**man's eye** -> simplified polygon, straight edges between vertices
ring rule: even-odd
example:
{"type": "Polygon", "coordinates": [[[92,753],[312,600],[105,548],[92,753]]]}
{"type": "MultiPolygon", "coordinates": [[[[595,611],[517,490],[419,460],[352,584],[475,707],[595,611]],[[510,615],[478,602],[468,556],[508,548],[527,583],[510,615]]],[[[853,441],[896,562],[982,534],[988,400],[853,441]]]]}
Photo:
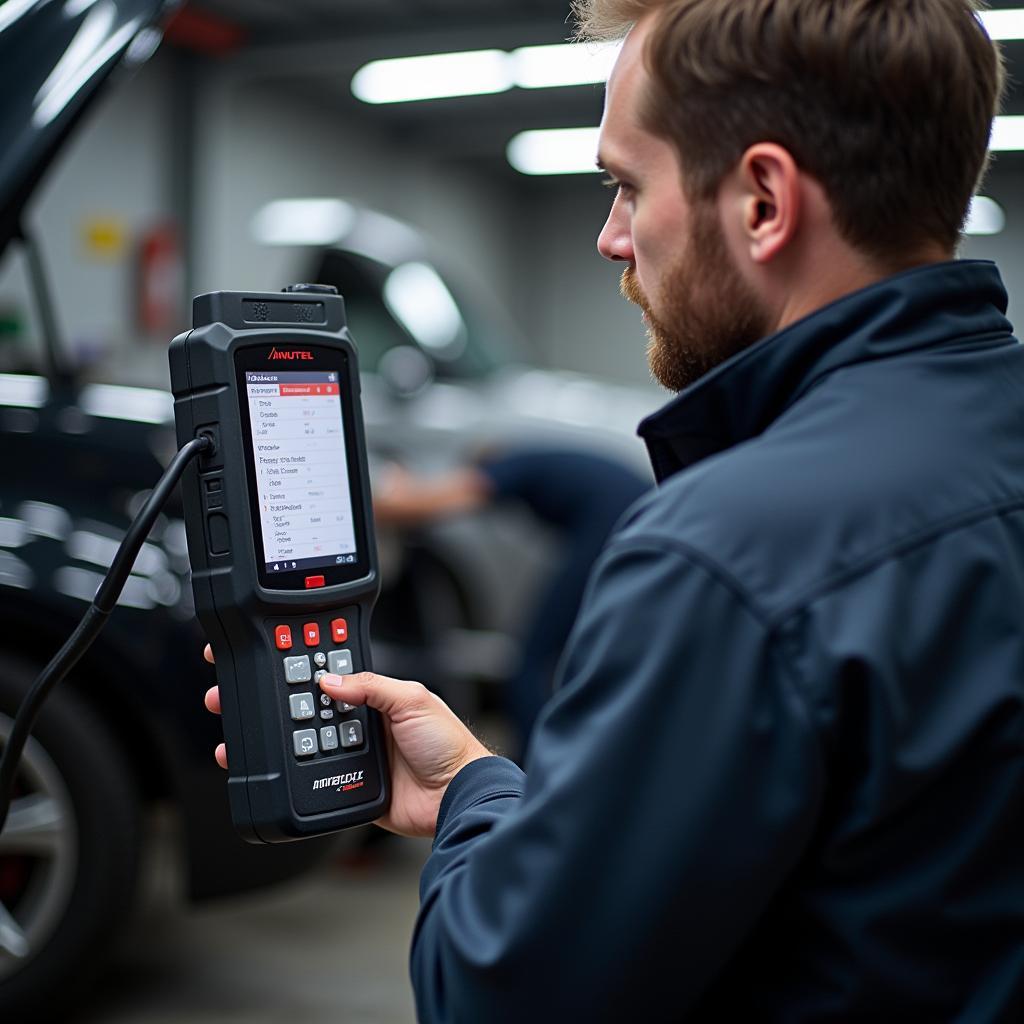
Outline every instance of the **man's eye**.
{"type": "Polygon", "coordinates": [[[617,190],[620,195],[627,198],[631,197],[634,192],[634,187],[630,184],[610,176],[608,176],[601,182],[605,187],[617,190]]]}

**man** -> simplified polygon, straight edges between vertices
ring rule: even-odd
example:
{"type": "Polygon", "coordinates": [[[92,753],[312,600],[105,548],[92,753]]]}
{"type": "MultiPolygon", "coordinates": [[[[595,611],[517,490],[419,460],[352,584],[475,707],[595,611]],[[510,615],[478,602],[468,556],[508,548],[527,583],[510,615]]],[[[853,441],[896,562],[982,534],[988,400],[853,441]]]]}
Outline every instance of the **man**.
{"type": "Polygon", "coordinates": [[[406,834],[435,835],[412,950],[412,975],[422,1022],[1024,1020],[1024,353],[1005,318],[1006,296],[994,265],[952,261],[1000,95],[1000,63],[968,0],[580,0],[587,31],[629,34],[609,86],[599,156],[618,191],[599,249],[624,265],[623,291],[645,309],[653,372],[680,396],[642,425],[661,486],[634,508],[600,557],[567,649],[561,690],[542,715],[524,773],[486,751],[437,699],[414,684],[365,675],[325,680],[330,696],[379,708],[390,724],[395,801],[383,825],[406,834]]]}

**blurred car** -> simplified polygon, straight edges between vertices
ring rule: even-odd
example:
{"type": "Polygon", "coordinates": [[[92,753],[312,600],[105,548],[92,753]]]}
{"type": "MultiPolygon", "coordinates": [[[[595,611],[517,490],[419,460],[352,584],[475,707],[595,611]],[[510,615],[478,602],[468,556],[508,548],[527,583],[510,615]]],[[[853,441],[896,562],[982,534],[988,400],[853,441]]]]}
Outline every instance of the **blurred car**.
{"type": "MultiPolygon", "coordinates": [[[[211,760],[220,726],[200,705],[210,673],[200,658],[202,638],[193,614],[180,504],[172,501],[143,551],[106,630],[45,705],[22,761],[9,820],[0,836],[0,1020],[58,1019],[58,1005],[71,1001],[135,902],[145,826],[153,807],[174,808],[188,893],[196,900],[235,893],[295,876],[321,859],[331,846],[326,840],[257,849],[239,839],[230,824],[223,777],[211,760]]],[[[21,695],[74,629],[109,564],[125,529],[173,450],[169,394],[81,382],[65,361],[50,328],[45,372],[0,373],[0,745],[8,735],[21,695]]],[[[109,76],[153,52],[164,0],[109,0],[72,4],[27,0],[0,4],[0,139],[0,249],[18,238],[25,252],[43,324],[53,325],[48,288],[34,243],[22,228],[24,204],[75,122],[109,76]]]]}

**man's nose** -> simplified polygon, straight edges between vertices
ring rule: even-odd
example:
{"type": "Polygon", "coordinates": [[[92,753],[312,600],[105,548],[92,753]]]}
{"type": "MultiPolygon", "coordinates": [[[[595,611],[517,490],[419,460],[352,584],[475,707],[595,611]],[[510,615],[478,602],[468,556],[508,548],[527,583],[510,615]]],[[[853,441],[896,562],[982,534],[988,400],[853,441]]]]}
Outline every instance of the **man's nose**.
{"type": "Polygon", "coordinates": [[[634,262],[634,257],[630,224],[618,195],[613,204],[605,225],[599,236],[597,246],[600,253],[605,259],[614,262],[634,262]]]}

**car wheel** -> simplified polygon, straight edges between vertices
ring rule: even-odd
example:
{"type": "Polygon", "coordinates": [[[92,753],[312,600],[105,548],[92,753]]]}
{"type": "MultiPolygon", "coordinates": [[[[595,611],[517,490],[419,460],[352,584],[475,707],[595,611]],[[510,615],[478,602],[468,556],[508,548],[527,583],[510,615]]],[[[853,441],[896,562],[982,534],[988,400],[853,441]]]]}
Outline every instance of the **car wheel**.
{"type": "MultiPolygon", "coordinates": [[[[140,834],[139,802],[130,769],[100,717],[65,684],[59,685],[43,707],[21,761],[10,814],[0,838],[0,1020],[53,1019],[53,1013],[76,996],[90,976],[131,905],[136,887],[140,834]]],[[[0,655],[0,746],[7,741],[19,700],[37,674],[26,662],[0,655]]]]}

